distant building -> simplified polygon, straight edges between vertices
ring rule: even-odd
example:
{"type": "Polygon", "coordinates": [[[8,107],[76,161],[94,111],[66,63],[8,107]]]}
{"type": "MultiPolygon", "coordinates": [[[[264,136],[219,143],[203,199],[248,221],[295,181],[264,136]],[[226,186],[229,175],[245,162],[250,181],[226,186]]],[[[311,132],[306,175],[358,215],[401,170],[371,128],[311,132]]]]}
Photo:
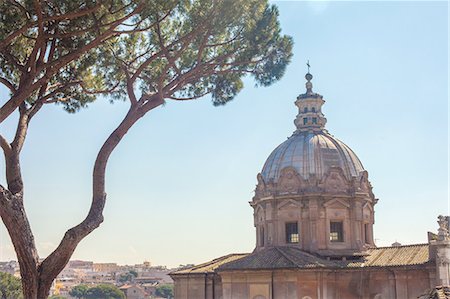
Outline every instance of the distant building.
{"type": "Polygon", "coordinates": [[[10,261],[6,262],[0,262],[0,272],[3,272],[8,273],[17,277],[20,277],[20,270],[19,265],[17,261],[10,261]]]}
{"type": "MultiPolygon", "coordinates": [[[[175,283],[175,299],[221,298],[226,299],[338,299],[390,299],[417,298],[438,286],[448,286],[450,282],[450,250],[449,217],[439,216],[439,234],[429,234],[429,242],[425,244],[402,245],[398,243],[390,247],[375,247],[373,234],[374,208],[378,200],[374,196],[367,172],[354,152],[345,144],[333,136],[325,129],[326,119],[322,113],[323,97],[312,90],[312,75],[308,72],[306,76],[306,93],[299,95],[295,103],[299,110],[295,123],[296,131],[270,154],[261,172],[257,177],[258,183],[251,203],[256,231],[256,246],[254,252],[247,254],[231,254],[203,264],[171,273],[175,283]]],[[[436,288],[435,295],[444,292],[436,288]]]]}
{"type": "Polygon", "coordinates": [[[77,269],[82,269],[88,271],[92,271],[93,269],[93,264],[95,264],[91,261],[72,260],[70,261],[69,261],[66,267],[66,268],[77,269]]]}
{"type": "Polygon", "coordinates": [[[94,263],[93,266],[93,270],[96,272],[115,272],[119,270],[120,268],[121,267],[116,264],[118,263],[94,263]]]}
{"type": "Polygon", "coordinates": [[[126,297],[126,299],[144,299],[148,298],[148,295],[143,288],[137,285],[125,285],[119,288],[121,289],[119,290],[123,291],[126,297]]]}

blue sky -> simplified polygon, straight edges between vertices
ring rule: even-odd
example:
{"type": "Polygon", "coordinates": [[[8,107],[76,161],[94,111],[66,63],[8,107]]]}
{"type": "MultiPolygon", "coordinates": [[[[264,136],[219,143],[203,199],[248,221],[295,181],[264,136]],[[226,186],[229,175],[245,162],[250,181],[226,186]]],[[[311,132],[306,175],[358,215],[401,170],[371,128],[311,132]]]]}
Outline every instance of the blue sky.
{"type": "MultiPolygon", "coordinates": [[[[437,230],[436,215],[448,213],[448,2],[320,2],[272,1],[279,6],[281,25],[284,33],[293,36],[295,43],[293,59],[281,81],[268,88],[258,88],[248,79],[245,89],[225,107],[213,107],[209,98],[191,102],[171,102],[147,115],[131,130],[111,157],[107,177],[108,202],[105,211],[105,222],[80,244],[74,255],[77,259],[134,264],[148,259],[151,263],[172,266],[189,263],[198,263],[233,252],[248,252],[254,249],[255,237],[250,206],[257,175],[271,151],[294,131],[293,121],[297,113],[294,101],[297,95],[304,92],[306,60],[310,60],[315,91],[323,95],[326,101],[323,111],[328,120],[327,130],[354,150],[364,165],[379,201],[375,208],[375,237],[378,245],[389,245],[396,241],[406,244],[426,242],[426,232],[437,230]]],[[[47,107],[33,120],[22,156],[22,164],[25,183],[26,206],[41,256],[46,256],[58,243],[66,229],[82,220],[89,209],[92,165],[99,147],[127,110],[127,103],[109,104],[106,99],[101,99],[76,115],[69,115],[57,106],[47,107]]],[[[4,226],[0,225],[0,260],[16,259],[4,226]]],[[[14,123],[12,119],[0,126],[1,132],[10,137],[14,123]]],[[[7,95],[3,88],[0,92],[0,102],[7,95]]]]}

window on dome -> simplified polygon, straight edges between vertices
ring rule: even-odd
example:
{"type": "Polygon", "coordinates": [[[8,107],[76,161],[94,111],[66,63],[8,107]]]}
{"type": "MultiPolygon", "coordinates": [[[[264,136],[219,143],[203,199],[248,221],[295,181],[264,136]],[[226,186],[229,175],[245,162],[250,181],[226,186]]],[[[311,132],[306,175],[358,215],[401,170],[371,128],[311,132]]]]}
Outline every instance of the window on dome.
{"type": "Polygon", "coordinates": [[[343,222],[341,221],[337,222],[330,222],[330,241],[333,242],[342,242],[344,241],[343,230],[343,222]]]}
{"type": "Polygon", "coordinates": [[[298,243],[299,241],[298,227],[298,223],[296,222],[289,222],[285,224],[286,238],[286,243],[298,243]]]}
{"type": "Polygon", "coordinates": [[[317,119],[315,116],[313,119],[312,117],[312,122],[313,124],[317,124],[317,119]]]}
{"type": "Polygon", "coordinates": [[[307,123],[307,118],[303,118],[303,124],[306,125],[307,123]]]}

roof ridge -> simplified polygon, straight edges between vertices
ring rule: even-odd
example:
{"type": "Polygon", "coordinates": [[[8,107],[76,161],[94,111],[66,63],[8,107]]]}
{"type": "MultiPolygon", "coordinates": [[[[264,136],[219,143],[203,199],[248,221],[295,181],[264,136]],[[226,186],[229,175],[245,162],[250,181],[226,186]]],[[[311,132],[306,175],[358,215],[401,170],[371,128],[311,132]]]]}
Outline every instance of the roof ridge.
{"type": "Polygon", "coordinates": [[[300,266],[289,257],[278,247],[274,247],[278,252],[290,262],[297,267],[298,267],[300,266]]]}
{"type": "MultiPolygon", "coordinates": [[[[176,275],[181,273],[181,274],[185,273],[188,274],[196,271],[202,268],[213,267],[213,265],[222,262],[226,261],[226,260],[234,257],[238,257],[236,260],[249,255],[251,254],[247,253],[242,253],[236,254],[232,253],[234,254],[228,254],[203,263],[195,265],[189,268],[181,269],[176,270],[171,272],[170,273],[169,275],[175,274],[176,275]]],[[[229,262],[224,262],[227,263],[229,262]]]]}
{"type": "Polygon", "coordinates": [[[379,249],[396,248],[406,247],[423,246],[427,246],[430,244],[428,243],[419,243],[417,244],[410,244],[395,246],[388,246],[372,247],[368,248],[374,250],[379,249]]]}
{"type": "Polygon", "coordinates": [[[233,254],[230,254],[220,257],[214,259],[197,265],[194,265],[193,267],[183,270],[188,270],[190,272],[206,266],[215,263],[215,262],[224,260],[229,257],[235,255],[233,254]]]}

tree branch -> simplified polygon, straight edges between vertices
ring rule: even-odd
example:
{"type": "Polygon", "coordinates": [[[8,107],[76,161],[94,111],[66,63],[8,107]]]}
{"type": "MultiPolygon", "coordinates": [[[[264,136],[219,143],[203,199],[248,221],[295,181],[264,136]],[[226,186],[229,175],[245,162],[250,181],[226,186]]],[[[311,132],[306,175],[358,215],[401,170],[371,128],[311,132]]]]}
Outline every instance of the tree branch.
{"type": "Polygon", "coordinates": [[[10,81],[3,77],[0,77],[0,82],[8,88],[12,93],[16,92],[16,88],[10,81]]]}
{"type": "Polygon", "coordinates": [[[9,154],[11,150],[11,147],[7,140],[1,135],[0,136],[0,147],[2,148],[5,155],[5,156],[9,154]]]}
{"type": "Polygon", "coordinates": [[[178,101],[183,101],[194,100],[202,97],[210,93],[208,90],[207,92],[205,92],[199,95],[190,97],[178,97],[170,96],[167,98],[178,101]]]}
{"type": "Polygon", "coordinates": [[[25,140],[28,127],[29,120],[28,117],[28,112],[25,107],[21,109],[20,110],[20,114],[16,131],[14,139],[11,144],[12,150],[18,154],[21,150],[23,146],[25,140]]]}
{"type": "Polygon", "coordinates": [[[55,21],[70,20],[78,18],[92,13],[98,10],[102,5],[102,1],[99,1],[97,4],[90,8],[87,8],[78,10],[74,10],[74,11],[69,13],[52,16],[46,17],[43,19],[47,22],[55,21]]]}
{"type": "Polygon", "coordinates": [[[37,68],[36,73],[38,73],[45,68],[47,69],[46,75],[31,84],[27,84],[27,87],[22,89],[11,97],[0,109],[0,123],[4,121],[29,95],[47,81],[52,76],[58,72],[64,66],[80,57],[85,53],[96,47],[115,34],[112,31],[125,20],[137,14],[142,11],[143,7],[142,2],[131,12],[113,22],[109,29],[95,38],[95,39],[86,45],[64,56],[57,60],[55,60],[37,68]]]}
{"type": "Polygon", "coordinates": [[[30,13],[29,12],[23,5],[18,2],[14,0],[9,0],[10,3],[14,6],[18,8],[26,15],[27,19],[31,19],[30,13]]]}
{"type": "Polygon", "coordinates": [[[27,31],[30,27],[36,25],[36,22],[29,22],[24,25],[19,29],[13,32],[3,40],[1,41],[0,42],[0,51],[4,49],[6,47],[16,38],[27,31]]]}
{"type": "Polygon", "coordinates": [[[106,140],[99,152],[96,159],[93,172],[93,197],[90,209],[88,215],[81,223],[67,231],[57,248],[39,265],[40,277],[42,281],[52,282],[57,275],[64,269],[79,242],[103,222],[103,211],[106,199],[105,186],[105,179],[107,163],[111,154],[131,127],[150,110],[159,106],[163,103],[162,99],[156,96],[152,96],[149,100],[146,107],[131,106],[129,111],[123,120],[119,125],[106,140]]]}

